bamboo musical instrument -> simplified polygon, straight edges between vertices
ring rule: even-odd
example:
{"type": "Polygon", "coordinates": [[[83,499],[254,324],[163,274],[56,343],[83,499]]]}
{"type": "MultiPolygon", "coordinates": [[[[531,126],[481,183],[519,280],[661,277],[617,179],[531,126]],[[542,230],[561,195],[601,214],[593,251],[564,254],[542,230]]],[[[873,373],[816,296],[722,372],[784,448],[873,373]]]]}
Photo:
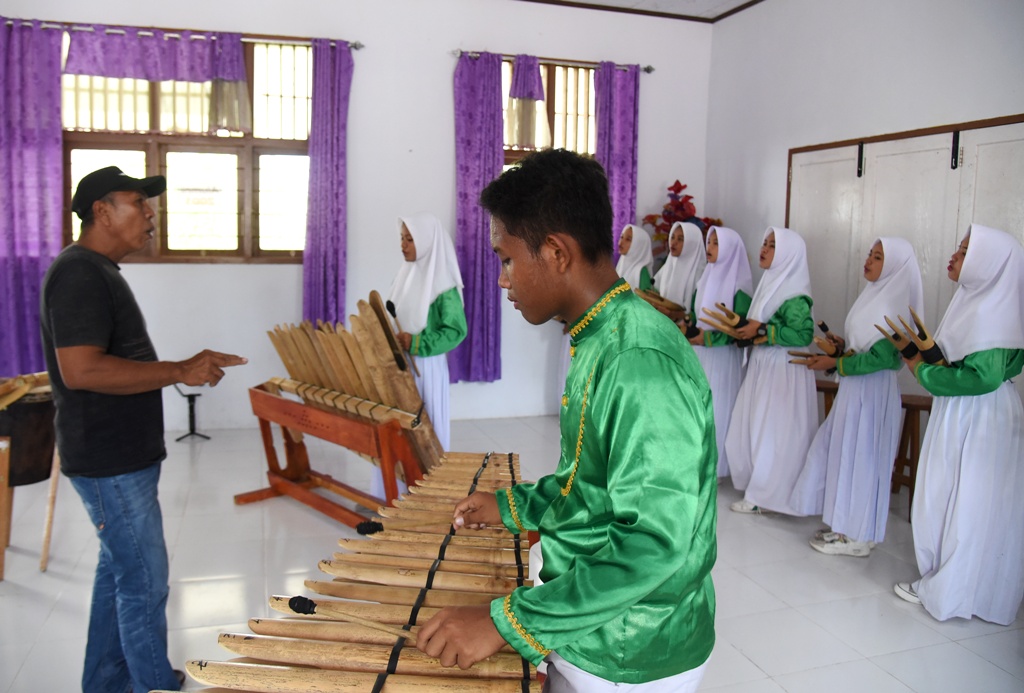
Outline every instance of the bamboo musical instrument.
{"type": "Polygon", "coordinates": [[[529,586],[528,541],[501,528],[453,531],[450,521],[453,504],[483,485],[518,483],[518,465],[514,456],[449,453],[435,471],[452,485],[447,502],[449,509],[402,507],[381,509],[395,516],[381,518],[386,530],[370,539],[339,539],[340,550],[318,566],[332,580],[305,580],[305,586],[316,598],[271,596],[270,608],[290,618],[250,619],[249,634],[223,633],[217,638],[222,647],[244,660],[230,662],[190,661],[185,666],[190,676],[206,685],[222,687],[223,691],[264,691],[290,693],[313,691],[444,693],[478,691],[540,691],[535,670],[508,646],[465,670],[441,667],[439,661],[413,648],[420,625],[446,606],[486,605],[522,586],[529,586]],[[423,525],[423,521],[441,517],[449,521],[443,524],[423,525]],[[391,529],[411,523],[419,526],[416,531],[391,529]],[[461,489],[454,488],[461,476],[461,489]]]}

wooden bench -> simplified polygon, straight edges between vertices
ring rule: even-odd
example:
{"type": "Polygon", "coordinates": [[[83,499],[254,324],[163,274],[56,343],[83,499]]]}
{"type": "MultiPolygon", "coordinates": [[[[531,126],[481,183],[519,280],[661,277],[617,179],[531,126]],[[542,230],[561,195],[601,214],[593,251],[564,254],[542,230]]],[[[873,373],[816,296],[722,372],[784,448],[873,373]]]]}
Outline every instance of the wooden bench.
{"type": "MultiPolygon", "coordinates": [[[[901,400],[904,413],[901,433],[891,479],[891,493],[898,493],[902,487],[908,488],[910,496],[909,513],[912,506],[916,476],[921,444],[921,413],[931,411],[932,399],[931,395],[922,395],[902,394],[901,400]]],[[[830,380],[816,380],[816,389],[823,394],[825,415],[827,418],[838,389],[838,383],[830,380]]]]}

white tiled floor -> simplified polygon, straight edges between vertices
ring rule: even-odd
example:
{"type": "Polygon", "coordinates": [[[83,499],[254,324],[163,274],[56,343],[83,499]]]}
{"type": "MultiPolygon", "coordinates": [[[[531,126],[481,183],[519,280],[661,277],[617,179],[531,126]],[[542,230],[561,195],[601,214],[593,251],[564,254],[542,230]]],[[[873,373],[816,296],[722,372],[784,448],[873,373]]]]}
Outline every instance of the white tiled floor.
{"type": "MultiPolygon", "coordinates": [[[[809,519],[734,514],[727,507],[740,496],[727,483],[719,492],[719,560],[714,572],[718,596],[717,643],[702,690],[718,693],[987,693],[1024,691],[1024,614],[1009,628],[977,620],[937,623],[921,608],[898,600],[891,591],[893,582],[916,577],[906,495],[894,497],[888,539],[866,559],[825,556],[812,551],[805,542],[821,522],[809,519]]],[[[215,641],[220,631],[246,632],[247,618],[269,616],[268,595],[303,593],[303,579],[317,576],[317,561],[332,554],[337,538],[357,534],[293,500],[280,498],[235,507],[232,495],[263,486],[265,463],[257,430],[208,431],[214,439],[174,442],[175,434],[168,434],[169,457],[164,466],[160,490],[173,579],[168,609],[171,660],[178,668],[188,659],[230,659],[215,641]]],[[[0,693],[61,693],[79,690],[91,582],[98,545],[77,495],[63,477],[60,485],[49,571],[37,572],[47,483],[20,488],[15,493],[12,545],[7,552],[6,579],[0,583],[0,693]]],[[[453,449],[519,451],[524,478],[535,478],[552,470],[558,458],[558,429],[555,417],[505,420],[456,421],[453,426],[453,449]]],[[[368,485],[369,464],[333,446],[307,437],[313,467],[354,485],[368,485]]]]}

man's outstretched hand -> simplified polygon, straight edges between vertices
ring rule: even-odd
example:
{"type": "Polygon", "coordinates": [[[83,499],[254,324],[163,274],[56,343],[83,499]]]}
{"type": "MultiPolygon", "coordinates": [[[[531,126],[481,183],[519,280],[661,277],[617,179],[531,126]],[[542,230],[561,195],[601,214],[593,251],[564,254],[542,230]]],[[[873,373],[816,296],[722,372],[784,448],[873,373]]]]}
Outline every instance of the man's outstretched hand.
{"type": "Polygon", "coordinates": [[[240,356],[213,351],[207,349],[184,361],[178,362],[179,374],[178,382],[191,386],[200,386],[205,385],[216,386],[225,374],[223,368],[246,364],[248,359],[240,356]]]}

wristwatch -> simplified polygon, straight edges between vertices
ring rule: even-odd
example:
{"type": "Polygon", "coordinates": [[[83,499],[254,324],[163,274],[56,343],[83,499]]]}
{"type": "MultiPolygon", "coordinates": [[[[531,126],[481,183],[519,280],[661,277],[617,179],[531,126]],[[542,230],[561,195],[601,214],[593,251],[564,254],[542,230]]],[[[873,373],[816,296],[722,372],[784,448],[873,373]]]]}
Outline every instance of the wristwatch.
{"type": "Polygon", "coordinates": [[[766,337],[767,333],[767,329],[766,325],[762,323],[757,329],[756,333],[758,337],[766,337]]]}

